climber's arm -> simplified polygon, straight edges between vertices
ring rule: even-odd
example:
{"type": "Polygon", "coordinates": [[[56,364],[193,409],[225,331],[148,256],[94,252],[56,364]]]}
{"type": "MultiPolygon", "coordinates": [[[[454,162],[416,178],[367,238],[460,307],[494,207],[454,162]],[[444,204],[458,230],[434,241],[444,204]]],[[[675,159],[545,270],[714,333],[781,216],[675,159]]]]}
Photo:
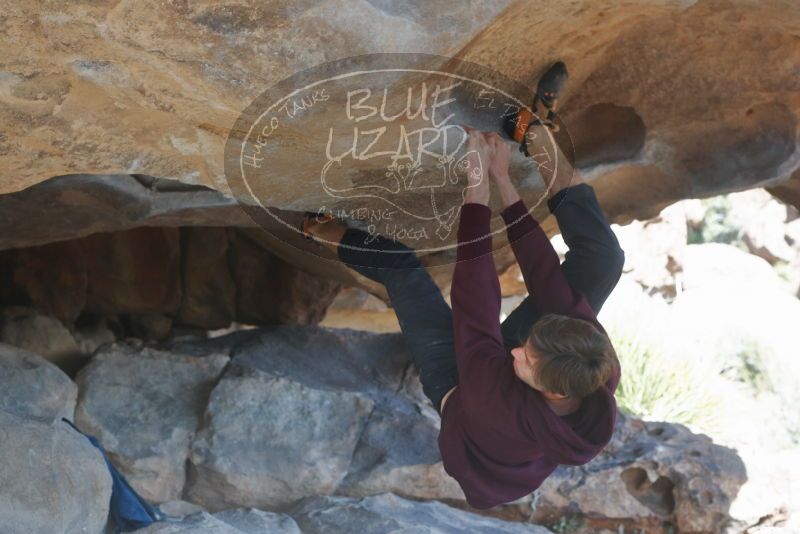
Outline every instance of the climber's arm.
{"type": "Polygon", "coordinates": [[[451,288],[451,302],[453,310],[454,338],[460,388],[474,394],[487,385],[494,386],[494,374],[488,369],[498,359],[506,356],[499,321],[501,295],[498,278],[492,255],[492,241],[490,227],[491,211],[488,207],[490,192],[486,166],[490,158],[490,150],[483,133],[467,128],[469,137],[467,156],[469,183],[464,193],[464,203],[461,208],[459,225],[457,233],[458,243],[456,263],[451,288]]]}
{"type": "Polygon", "coordinates": [[[484,369],[488,359],[506,357],[499,321],[501,296],[499,282],[492,255],[492,244],[490,228],[491,209],[482,203],[465,203],[461,209],[458,237],[457,262],[454,270],[451,288],[451,301],[453,314],[455,345],[460,387],[466,388],[485,377],[484,369]]]}
{"type": "Polygon", "coordinates": [[[501,214],[507,226],[507,234],[525,282],[526,287],[536,307],[540,314],[555,313],[594,321],[595,316],[584,296],[572,288],[562,270],[559,258],[549,239],[537,221],[531,216],[522,200],[519,200],[505,208],[501,214]]]}

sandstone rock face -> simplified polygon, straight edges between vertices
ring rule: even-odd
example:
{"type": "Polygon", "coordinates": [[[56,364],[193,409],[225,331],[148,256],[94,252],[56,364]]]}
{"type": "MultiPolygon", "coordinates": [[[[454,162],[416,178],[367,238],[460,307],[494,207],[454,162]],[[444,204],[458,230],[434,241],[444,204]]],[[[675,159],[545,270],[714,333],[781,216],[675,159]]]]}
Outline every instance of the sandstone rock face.
{"type": "MultiPolygon", "coordinates": [[[[80,239],[0,252],[0,296],[11,305],[5,312],[0,333],[11,343],[28,347],[55,361],[74,359],[88,352],[92,344],[79,349],[70,332],[88,317],[116,317],[127,335],[150,340],[165,339],[176,328],[213,329],[227,328],[233,321],[249,324],[312,324],[320,321],[342,285],[337,281],[300,270],[269,251],[260,240],[263,230],[249,236],[242,228],[202,227],[141,227],[118,232],[99,233],[80,239]],[[48,336],[38,335],[45,327],[51,331],[48,336]],[[56,316],[43,315],[49,311],[56,316]]],[[[343,265],[339,265],[340,272],[349,270],[343,265]]]]}
{"type": "MultiPolygon", "coordinates": [[[[0,251],[0,270],[5,271],[7,282],[3,284],[1,290],[4,302],[13,302],[19,294],[24,294],[35,309],[47,316],[53,317],[66,324],[72,324],[86,304],[87,273],[80,243],[74,240],[51,243],[47,245],[0,251]]],[[[36,216],[27,224],[36,225],[41,222],[36,216]]]]}
{"type": "Polygon", "coordinates": [[[86,294],[86,310],[96,312],[119,312],[141,314],[165,312],[176,313],[181,300],[180,283],[180,259],[179,234],[177,228],[150,228],[142,227],[115,233],[96,233],[81,240],[86,264],[87,287],[86,294]]]}
{"type": "MultiPolygon", "coordinates": [[[[531,85],[556,57],[567,61],[572,76],[560,107],[575,147],[576,160],[594,186],[613,223],[654,215],[665,205],[677,199],[764,186],[787,202],[798,203],[800,187],[797,151],[798,110],[796,65],[800,50],[795,34],[798,12],[787,2],[750,3],[732,0],[687,3],[679,0],[636,4],[546,1],[535,4],[498,0],[470,3],[467,9],[455,9],[446,2],[414,2],[404,6],[343,0],[328,4],[301,4],[292,8],[271,6],[158,4],[149,6],[70,4],[57,12],[17,2],[7,10],[2,41],[8,60],[2,71],[0,130],[17,134],[0,137],[0,165],[7,175],[0,193],[24,193],[56,176],[59,182],[9,204],[2,248],[36,245],[98,232],[126,230],[136,226],[256,226],[233,203],[223,169],[225,142],[230,126],[256,95],[288,76],[321,63],[367,53],[416,52],[456,57],[491,67],[500,75],[531,85]],[[130,35],[130,24],[145,29],[130,35]]],[[[301,150],[269,169],[267,205],[289,213],[320,207],[304,187],[318,182],[319,168],[301,150]]],[[[279,232],[271,250],[308,271],[337,278],[346,274],[319,266],[311,245],[279,232]]],[[[531,205],[543,190],[532,166],[516,158],[512,174],[531,205]]],[[[311,131],[281,139],[280,147],[299,148],[311,131]]],[[[345,179],[351,187],[368,164],[361,161],[345,179]]],[[[68,316],[77,304],[69,302],[58,307],[68,316]]],[[[328,208],[346,204],[328,197],[328,208]]],[[[402,201],[419,200],[412,191],[402,201]]]]}
{"type": "Polygon", "coordinates": [[[509,522],[458,510],[436,502],[422,503],[403,499],[391,494],[382,494],[362,499],[334,497],[308,499],[291,509],[289,513],[293,516],[304,533],[314,534],[364,532],[370,534],[377,534],[382,532],[409,531],[432,534],[439,532],[512,533],[547,534],[549,530],[541,526],[509,522]]]}
{"type": "Polygon", "coordinates": [[[77,386],[58,368],[37,354],[0,342],[0,409],[20,416],[48,420],[59,420],[62,416],[72,420],[77,396],[77,386]]]}
{"type": "Polygon", "coordinates": [[[313,324],[319,321],[338,292],[341,286],[336,282],[311,275],[288,264],[273,254],[266,253],[255,237],[239,231],[230,231],[229,240],[231,252],[229,262],[232,275],[236,281],[236,317],[238,321],[250,324],[313,324]]]}
{"type": "Polygon", "coordinates": [[[25,418],[0,409],[0,435],[2,439],[2,452],[0,460],[0,521],[4,532],[11,534],[71,534],[75,533],[102,534],[107,519],[112,481],[101,453],[86,438],[60,420],[45,423],[25,418]]]}
{"type": "Polygon", "coordinates": [[[197,429],[213,384],[229,360],[226,354],[214,354],[203,358],[139,347],[125,342],[104,346],[76,378],[81,391],[75,416],[76,424],[84,431],[98,438],[110,457],[136,490],[146,499],[153,502],[162,502],[180,497],[185,481],[185,464],[191,442],[197,429]]]}
{"type": "Polygon", "coordinates": [[[236,288],[235,281],[228,267],[228,231],[224,228],[198,228],[188,227],[182,229],[181,239],[182,255],[182,283],[183,297],[178,314],[180,323],[206,329],[226,328],[230,323],[230,318],[235,316],[236,300],[236,288]]]}
{"type": "Polygon", "coordinates": [[[221,4],[149,6],[120,5],[113,8],[82,3],[59,12],[39,11],[22,4],[7,11],[3,44],[11,61],[3,73],[4,108],[17,110],[3,113],[3,132],[20,132],[16,140],[2,138],[2,153],[9,160],[8,175],[13,177],[4,191],[19,190],[46,177],[80,172],[101,173],[103,168],[177,179],[188,184],[221,185],[222,146],[226,130],[255,94],[300,69],[348,55],[390,51],[422,50],[447,54],[458,52],[510,2],[501,0],[474,2],[465,9],[454,10],[448,2],[417,3],[402,7],[350,0],[329,4],[302,2],[293,6],[221,4]],[[40,153],[32,126],[50,124],[52,136],[40,153]],[[30,36],[42,36],[37,45],[31,46],[30,36]],[[98,127],[83,129],[77,125],[88,122],[98,127]],[[131,35],[131,23],[142,29],[131,35]],[[21,161],[34,162],[31,169],[21,161]]]}

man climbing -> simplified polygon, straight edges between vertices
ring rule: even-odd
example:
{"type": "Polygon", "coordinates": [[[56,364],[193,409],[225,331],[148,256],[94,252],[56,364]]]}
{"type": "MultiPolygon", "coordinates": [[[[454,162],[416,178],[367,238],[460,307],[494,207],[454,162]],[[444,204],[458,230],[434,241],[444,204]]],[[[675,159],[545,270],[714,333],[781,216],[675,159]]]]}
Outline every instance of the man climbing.
{"type": "Polygon", "coordinates": [[[540,121],[537,107],[533,115],[524,120],[522,146],[537,163],[549,188],[548,208],[554,213],[569,250],[562,265],[545,234],[521,200],[508,175],[510,147],[497,133],[486,134],[467,128],[469,165],[477,171],[465,194],[459,222],[457,258],[451,290],[452,311],[412,250],[397,242],[370,235],[336,221],[306,217],[302,231],[322,239],[349,267],[386,286],[425,393],[442,417],[438,443],[446,472],[458,481],[470,506],[483,509],[512,501],[532,492],[560,465],[585,465],[609,443],[616,419],[615,391],[620,378],[619,362],[607,334],[595,317],[620,278],[624,255],[590,185],[583,181],[561,152],[548,157],[545,147],[546,131],[553,121],[540,121]],[[501,215],[507,227],[508,237],[530,295],[500,324],[500,287],[492,256],[489,198],[489,178],[493,179],[504,203],[501,215]]]}

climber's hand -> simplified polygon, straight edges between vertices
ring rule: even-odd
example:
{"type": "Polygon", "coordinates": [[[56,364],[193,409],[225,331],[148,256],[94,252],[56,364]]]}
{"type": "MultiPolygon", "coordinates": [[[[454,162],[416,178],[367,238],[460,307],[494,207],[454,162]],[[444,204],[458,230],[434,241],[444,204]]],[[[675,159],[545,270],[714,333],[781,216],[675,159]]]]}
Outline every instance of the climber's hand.
{"type": "Polygon", "coordinates": [[[483,132],[466,126],[462,126],[468,135],[464,161],[468,184],[464,192],[464,203],[479,203],[488,205],[489,199],[488,165],[491,159],[491,148],[483,132]]]}
{"type": "Polygon", "coordinates": [[[489,176],[496,181],[508,181],[509,179],[510,144],[503,139],[497,132],[489,132],[486,136],[491,149],[491,158],[488,170],[489,176]]]}

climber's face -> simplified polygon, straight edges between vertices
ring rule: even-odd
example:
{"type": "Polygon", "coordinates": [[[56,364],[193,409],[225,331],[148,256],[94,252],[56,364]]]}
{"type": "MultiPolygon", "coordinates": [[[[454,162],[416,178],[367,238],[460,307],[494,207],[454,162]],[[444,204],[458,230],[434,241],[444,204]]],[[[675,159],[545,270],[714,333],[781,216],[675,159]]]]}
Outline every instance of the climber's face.
{"type": "Polygon", "coordinates": [[[536,358],[535,351],[527,342],[525,345],[512,349],[511,353],[514,359],[513,364],[516,375],[524,382],[535,389],[540,390],[535,381],[535,372],[536,358]]]}
{"type": "Polygon", "coordinates": [[[526,343],[525,345],[512,349],[511,353],[514,359],[513,364],[516,375],[524,382],[534,389],[541,392],[545,397],[551,400],[566,399],[564,395],[547,391],[536,381],[536,367],[540,361],[535,349],[530,343],[526,343]]]}

